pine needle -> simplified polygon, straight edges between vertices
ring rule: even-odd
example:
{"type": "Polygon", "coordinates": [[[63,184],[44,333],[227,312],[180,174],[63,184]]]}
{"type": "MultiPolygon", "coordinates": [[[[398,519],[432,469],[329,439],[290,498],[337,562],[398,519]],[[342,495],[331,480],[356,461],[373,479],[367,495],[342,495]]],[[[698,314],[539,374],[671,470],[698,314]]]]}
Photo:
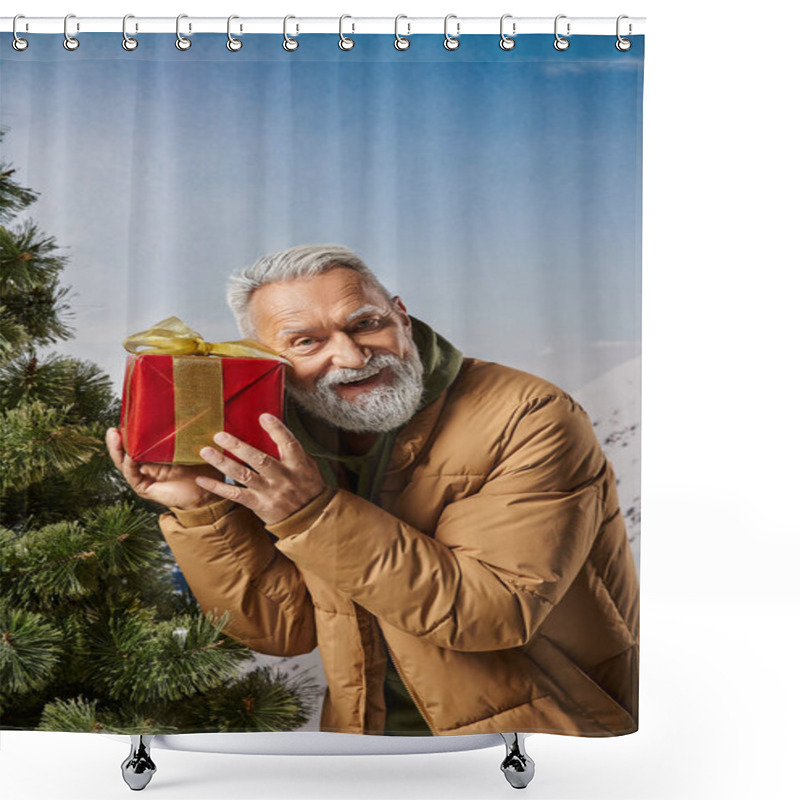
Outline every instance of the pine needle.
{"type": "Polygon", "coordinates": [[[28,693],[42,687],[58,665],[61,653],[62,636],[60,632],[40,615],[17,609],[5,611],[0,610],[0,684],[6,692],[28,693]]]}

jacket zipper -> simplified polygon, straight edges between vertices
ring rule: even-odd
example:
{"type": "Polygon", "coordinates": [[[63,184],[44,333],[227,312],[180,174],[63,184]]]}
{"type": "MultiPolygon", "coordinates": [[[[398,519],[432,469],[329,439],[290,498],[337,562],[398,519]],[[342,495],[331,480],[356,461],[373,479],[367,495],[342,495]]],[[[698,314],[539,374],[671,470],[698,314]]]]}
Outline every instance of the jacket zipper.
{"type": "Polygon", "coordinates": [[[392,652],[384,636],[387,651],[396,670],[420,714],[434,735],[436,735],[436,731],[428,716],[423,710],[416,694],[408,682],[392,652]]]}

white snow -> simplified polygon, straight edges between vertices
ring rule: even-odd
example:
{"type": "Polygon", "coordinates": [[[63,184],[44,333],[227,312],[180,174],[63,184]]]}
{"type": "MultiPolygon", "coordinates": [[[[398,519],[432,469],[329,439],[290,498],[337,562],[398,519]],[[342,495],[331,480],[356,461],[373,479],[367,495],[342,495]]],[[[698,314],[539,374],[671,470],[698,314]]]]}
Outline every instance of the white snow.
{"type": "Polygon", "coordinates": [[[638,571],[640,562],[641,415],[641,355],[611,369],[573,393],[573,397],[582,405],[591,418],[599,441],[616,474],[619,498],[638,571]]]}

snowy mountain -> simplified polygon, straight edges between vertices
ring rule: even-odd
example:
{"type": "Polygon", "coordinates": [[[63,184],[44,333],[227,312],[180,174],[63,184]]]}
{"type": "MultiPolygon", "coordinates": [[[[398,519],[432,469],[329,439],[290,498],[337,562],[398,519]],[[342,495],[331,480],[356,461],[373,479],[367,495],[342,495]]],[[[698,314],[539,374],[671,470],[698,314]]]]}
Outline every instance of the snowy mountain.
{"type": "Polygon", "coordinates": [[[573,397],[582,405],[591,418],[599,441],[616,473],[619,498],[638,570],[640,561],[641,411],[641,355],[611,369],[573,393],[573,397]]]}

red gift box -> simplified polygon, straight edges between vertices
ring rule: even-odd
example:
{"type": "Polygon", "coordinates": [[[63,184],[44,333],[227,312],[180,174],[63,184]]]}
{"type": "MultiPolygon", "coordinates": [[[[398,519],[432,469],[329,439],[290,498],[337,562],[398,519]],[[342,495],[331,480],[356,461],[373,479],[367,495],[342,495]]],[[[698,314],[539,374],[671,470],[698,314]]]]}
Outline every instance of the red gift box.
{"type": "Polygon", "coordinates": [[[283,419],[284,361],[275,357],[222,357],[208,354],[215,346],[200,340],[204,355],[137,354],[128,358],[123,392],[120,425],[126,453],[136,462],[179,464],[205,464],[198,451],[205,446],[219,447],[211,439],[216,432],[223,430],[275,458],[279,458],[277,447],[258,421],[260,413],[268,413],[283,419]]]}

